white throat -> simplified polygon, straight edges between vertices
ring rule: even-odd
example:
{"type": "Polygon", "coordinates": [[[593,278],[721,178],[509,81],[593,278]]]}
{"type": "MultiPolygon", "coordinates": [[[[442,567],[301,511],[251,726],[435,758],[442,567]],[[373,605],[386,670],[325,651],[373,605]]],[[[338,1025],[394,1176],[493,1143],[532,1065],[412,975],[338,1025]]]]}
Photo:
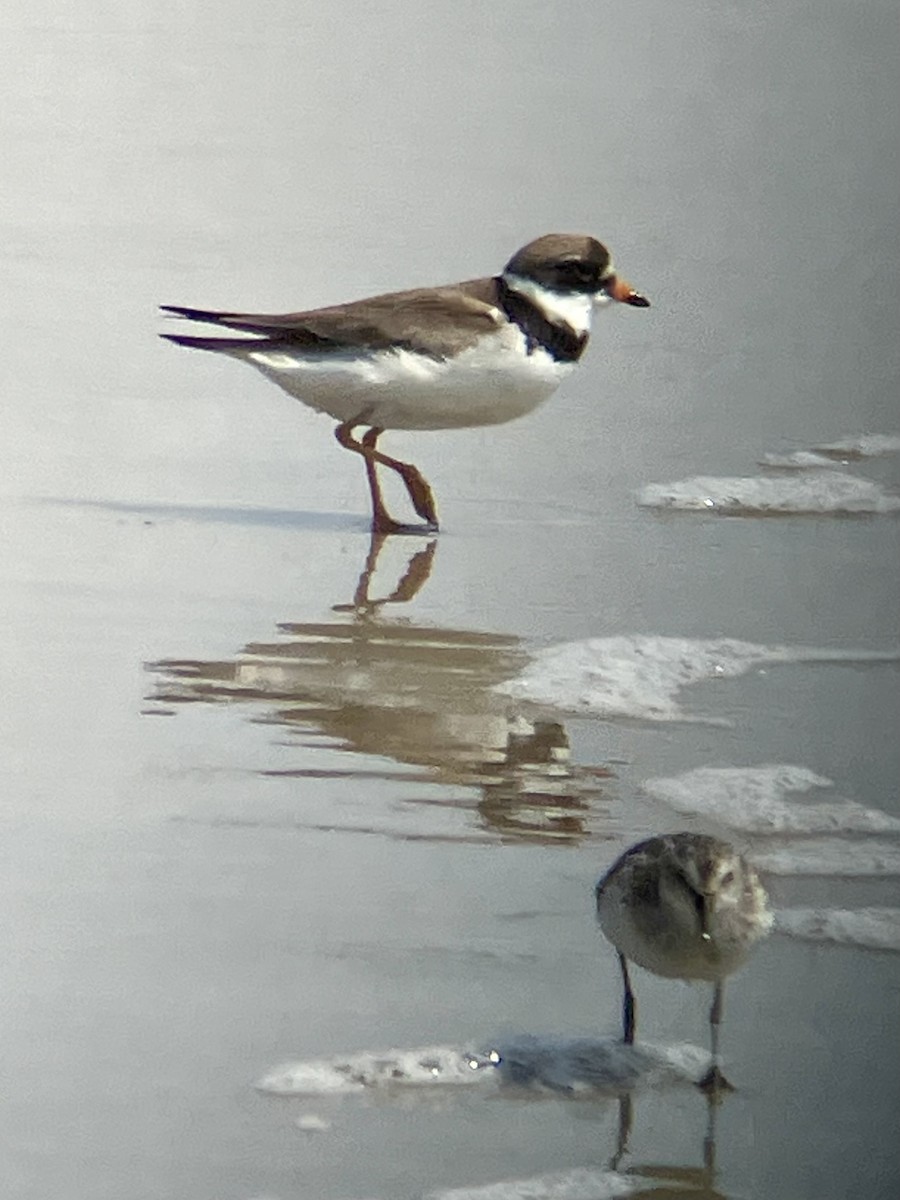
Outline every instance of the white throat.
{"type": "Polygon", "coordinates": [[[566,324],[577,334],[589,333],[594,299],[585,293],[562,293],[551,290],[534,281],[509,273],[504,273],[503,280],[509,288],[530,301],[552,322],[566,324]]]}

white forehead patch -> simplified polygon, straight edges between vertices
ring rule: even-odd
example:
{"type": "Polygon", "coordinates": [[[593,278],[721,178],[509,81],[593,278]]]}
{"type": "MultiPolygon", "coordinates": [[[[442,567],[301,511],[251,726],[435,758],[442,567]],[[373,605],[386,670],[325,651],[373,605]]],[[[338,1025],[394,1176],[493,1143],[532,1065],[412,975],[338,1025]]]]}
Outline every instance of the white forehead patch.
{"type": "Polygon", "coordinates": [[[507,273],[502,277],[509,288],[530,301],[552,322],[566,324],[577,334],[589,333],[592,311],[596,298],[584,293],[562,293],[553,291],[534,281],[512,274],[507,273]]]}

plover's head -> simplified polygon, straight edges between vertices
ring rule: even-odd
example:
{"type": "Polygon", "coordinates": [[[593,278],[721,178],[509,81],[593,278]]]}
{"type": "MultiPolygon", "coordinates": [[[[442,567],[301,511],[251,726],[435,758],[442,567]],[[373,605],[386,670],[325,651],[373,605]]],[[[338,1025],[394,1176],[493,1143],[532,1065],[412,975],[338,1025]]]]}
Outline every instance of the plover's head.
{"type": "Polygon", "coordinates": [[[517,252],[510,260],[503,273],[505,281],[515,289],[522,291],[521,283],[529,284],[560,297],[587,297],[594,303],[603,304],[613,300],[638,307],[649,307],[649,301],[617,274],[609,252],[605,246],[595,239],[585,235],[549,234],[532,241],[517,252]]]}

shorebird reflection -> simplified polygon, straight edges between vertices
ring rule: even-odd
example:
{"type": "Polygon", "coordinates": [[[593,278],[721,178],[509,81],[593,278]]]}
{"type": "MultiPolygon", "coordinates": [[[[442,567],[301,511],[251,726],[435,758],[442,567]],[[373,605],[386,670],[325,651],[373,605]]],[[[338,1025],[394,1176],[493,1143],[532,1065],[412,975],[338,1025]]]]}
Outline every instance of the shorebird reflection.
{"type": "Polygon", "coordinates": [[[388,535],[376,532],[372,536],[364,567],[359,578],[352,602],[348,604],[334,604],[331,611],[340,612],[349,612],[359,617],[369,616],[377,612],[383,605],[410,602],[430,578],[437,546],[437,539],[431,539],[424,548],[416,552],[409,558],[406,567],[392,591],[385,598],[372,599],[369,594],[380,556],[388,535]]]}
{"type": "MultiPolygon", "coordinates": [[[[274,724],[294,735],[288,744],[297,762],[261,773],[299,780],[351,778],[389,781],[399,787],[389,815],[396,828],[384,829],[388,815],[382,802],[365,809],[381,827],[359,826],[361,832],[393,832],[394,836],[482,840],[486,833],[513,840],[570,841],[584,837],[604,816],[603,796],[612,774],[606,767],[586,768],[571,764],[566,729],[558,722],[528,719],[510,711],[508,700],[495,692],[495,685],[519,672],[527,657],[517,636],[419,624],[397,608],[413,599],[428,580],[436,550],[432,540],[407,558],[393,587],[374,580],[386,539],[374,537],[351,601],[332,606],[333,620],[280,622],[273,637],[248,643],[230,660],[169,659],[147,665],[156,678],[152,699],[168,705],[202,702],[245,702],[253,706],[248,719],[274,724]],[[437,816],[440,808],[475,812],[463,833],[437,816]],[[443,794],[420,785],[444,785],[443,794]]],[[[313,827],[317,796],[297,784],[305,821],[313,827]]],[[[328,811],[319,817],[323,827],[341,826],[341,813],[328,811]]]]}
{"type": "Polygon", "coordinates": [[[703,1139],[701,1164],[693,1166],[646,1163],[622,1165],[629,1154],[629,1144],[633,1130],[635,1101],[632,1093],[624,1093],[619,1100],[619,1117],[616,1150],[610,1161],[610,1169],[618,1173],[647,1180],[648,1188],[628,1192],[632,1200],[667,1200],[685,1196],[698,1200],[727,1200],[727,1196],[716,1187],[716,1125],[719,1106],[714,1095],[708,1094],[706,1100],[706,1124],[703,1139]]]}

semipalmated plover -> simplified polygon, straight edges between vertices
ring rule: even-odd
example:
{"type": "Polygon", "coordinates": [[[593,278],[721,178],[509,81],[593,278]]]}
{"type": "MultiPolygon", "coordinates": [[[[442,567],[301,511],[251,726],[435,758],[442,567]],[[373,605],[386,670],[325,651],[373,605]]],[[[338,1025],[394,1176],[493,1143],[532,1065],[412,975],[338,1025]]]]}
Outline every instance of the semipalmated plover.
{"type": "Polygon", "coordinates": [[[725,979],[742,964],[753,945],[769,931],[773,922],[766,895],[755,870],[728,843],[706,835],[681,833],[647,839],[628,849],[596,885],[596,911],[601,930],[617,950],[624,984],[623,1039],[629,1045],[635,1040],[636,1006],[628,972],[627,959],[662,977],[714,982],[714,994],[710,1015],[712,1066],[699,1085],[711,1092],[730,1087],[720,1070],[718,1035],[722,1014],[725,979]]]}
{"type": "Polygon", "coordinates": [[[385,429],[432,430],[499,424],[526,414],[549,397],[573,370],[587,346],[592,308],[612,300],[643,308],[650,303],[617,275],[607,248],[589,236],[554,234],[536,239],[515,254],[499,276],[382,295],[332,307],[282,315],[257,315],[166,305],[163,310],[178,317],[242,331],[244,338],[162,334],[176,344],[222,353],[251,364],[295,398],[339,421],[336,436],[341,445],[363,456],[371,495],[375,532],[436,531],[439,523],[430,486],[415,466],[389,457],[375,447],[385,429]],[[387,513],[377,475],[377,464],[397,471],[424,526],[400,526],[387,513]],[[360,439],[353,434],[358,427],[367,427],[360,439]]]}

